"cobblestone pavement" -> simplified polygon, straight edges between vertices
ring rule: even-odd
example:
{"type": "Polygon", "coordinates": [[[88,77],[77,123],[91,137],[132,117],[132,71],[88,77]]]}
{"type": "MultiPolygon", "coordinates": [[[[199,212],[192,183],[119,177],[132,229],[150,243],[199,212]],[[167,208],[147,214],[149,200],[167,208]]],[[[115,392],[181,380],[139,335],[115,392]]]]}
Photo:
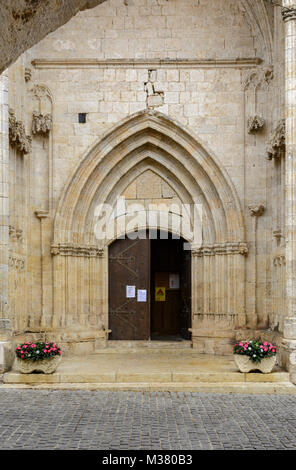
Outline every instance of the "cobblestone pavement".
{"type": "Polygon", "coordinates": [[[0,449],[119,449],[189,450],[198,449],[296,449],[296,397],[287,395],[212,394],[185,392],[135,392],[28,390],[0,390],[0,449]]]}

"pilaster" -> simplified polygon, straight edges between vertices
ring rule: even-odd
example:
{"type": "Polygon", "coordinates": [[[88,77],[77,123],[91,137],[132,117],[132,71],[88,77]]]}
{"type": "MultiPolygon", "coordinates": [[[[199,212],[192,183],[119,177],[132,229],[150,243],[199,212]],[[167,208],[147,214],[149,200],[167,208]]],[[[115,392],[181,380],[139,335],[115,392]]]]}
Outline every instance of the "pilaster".
{"type": "Polygon", "coordinates": [[[282,15],[285,26],[285,94],[286,98],[285,105],[286,141],[286,172],[285,183],[286,205],[285,223],[286,227],[286,313],[284,322],[283,341],[283,361],[292,374],[291,378],[293,377],[292,370],[294,366],[291,360],[291,355],[296,347],[296,98],[296,4],[295,0],[284,0],[283,3],[282,15]]]}

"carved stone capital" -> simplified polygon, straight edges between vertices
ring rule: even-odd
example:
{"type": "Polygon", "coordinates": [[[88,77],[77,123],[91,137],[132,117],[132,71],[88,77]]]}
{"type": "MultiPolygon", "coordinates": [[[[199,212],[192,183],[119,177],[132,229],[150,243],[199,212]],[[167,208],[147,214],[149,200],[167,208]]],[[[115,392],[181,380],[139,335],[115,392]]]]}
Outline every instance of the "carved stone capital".
{"type": "Polygon", "coordinates": [[[266,152],[267,150],[267,159],[270,160],[273,158],[279,158],[282,154],[285,149],[285,119],[283,119],[279,121],[279,122],[270,137],[267,147],[266,152]]]}
{"type": "Polygon", "coordinates": [[[249,117],[247,124],[248,133],[251,134],[256,132],[263,128],[265,124],[265,122],[264,118],[258,115],[257,115],[249,117]]]}
{"type": "Polygon", "coordinates": [[[92,257],[103,257],[104,253],[104,249],[100,248],[96,246],[88,245],[66,244],[52,244],[51,249],[51,254],[54,255],[70,256],[91,258],[92,257]]]}
{"type": "Polygon", "coordinates": [[[44,135],[49,133],[52,128],[52,116],[50,113],[46,114],[45,115],[35,111],[33,112],[32,125],[32,132],[34,135],[39,133],[44,135]]]}
{"type": "Polygon", "coordinates": [[[283,7],[282,10],[282,17],[284,22],[286,22],[292,20],[296,20],[296,3],[295,6],[291,7],[283,7]]]}
{"type": "Polygon", "coordinates": [[[248,247],[247,243],[243,242],[228,242],[224,243],[210,245],[204,245],[198,249],[192,250],[192,255],[196,257],[210,256],[221,255],[232,255],[234,254],[247,255],[248,251],[248,247]]]}
{"type": "Polygon", "coordinates": [[[25,154],[30,153],[31,149],[31,144],[32,140],[30,135],[26,135],[25,128],[24,124],[16,119],[14,111],[11,108],[9,111],[9,136],[10,144],[16,148],[20,153],[25,154]]]}
{"type": "Polygon", "coordinates": [[[262,215],[265,209],[265,208],[263,204],[252,204],[248,206],[249,212],[250,215],[254,217],[258,217],[262,215]]]}

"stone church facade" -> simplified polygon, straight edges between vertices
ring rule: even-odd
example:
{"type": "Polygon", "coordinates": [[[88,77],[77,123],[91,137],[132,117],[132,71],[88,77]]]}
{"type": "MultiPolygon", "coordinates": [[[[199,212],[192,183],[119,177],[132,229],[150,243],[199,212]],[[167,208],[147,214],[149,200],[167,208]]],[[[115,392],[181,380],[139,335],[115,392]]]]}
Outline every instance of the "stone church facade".
{"type": "MultiPolygon", "coordinates": [[[[110,288],[110,248],[117,238],[127,233],[136,207],[137,229],[169,230],[190,244],[190,318],[187,338],[198,352],[210,354],[231,354],[234,340],[261,336],[275,342],[279,348],[279,362],[286,370],[291,367],[296,334],[293,317],[293,295],[287,295],[293,274],[293,255],[289,256],[289,218],[293,210],[290,196],[293,190],[287,157],[287,136],[294,133],[287,128],[288,103],[285,99],[285,36],[293,36],[291,14],[267,1],[254,2],[230,0],[108,0],[92,9],[81,12],[26,52],[1,76],[0,105],[2,164],[1,264],[7,275],[2,282],[1,317],[1,340],[7,345],[34,338],[55,339],[68,354],[90,353],[107,346],[112,334],[110,326],[110,298],[118,293],[110,288]],[[118,231],[97,237],[98,209],[103,205],[114,208],[118,231]],[[154,219],[146,216],[151,204],[155,205],[154,219]],[[194,205],[201,209],[199,220],[194,219],[194,205]],[[192,235],[197,229],[201,239],[192,241],[192,235]],[[119,211],[115,208],[119,198],[123,205],[119,211]],[[190,207],[186,217],[182,211],[183,206],[190,207]]],[[[152,296],[149,283],[143,287],[152,296]]],[[[122,278],[121,285],[132,282],[122,278]]]]}

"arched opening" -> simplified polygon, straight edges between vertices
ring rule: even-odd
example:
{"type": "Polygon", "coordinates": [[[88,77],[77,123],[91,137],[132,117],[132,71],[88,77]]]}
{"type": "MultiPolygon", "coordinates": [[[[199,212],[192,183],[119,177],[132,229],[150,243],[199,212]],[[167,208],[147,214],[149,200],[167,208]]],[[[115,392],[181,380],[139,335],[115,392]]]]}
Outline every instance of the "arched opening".
{"type": "Polygon", "coordinates": [[[191,317],[191,251],[184,239],[169,232],[148,230],[127,235],[112,242],[108,250],[108,297],[109,301],[108,320],[108,326],[111,340],[141,340],[178,341],[190,339],[191,317]]]}
{"type": "MultiPolygon", "coordinates": [[[[243,216],[235,189],[223,166],[198,138],[178,123],[157,112],[144,111],[124,120],[95,145],[84,157],[75,171],[60,200],[55,219],[54,233],[55,239],[52,245],[54,276],[54,308],[52,324],[56,328],[65,329],[67,336],[83,332],[87,338],[107,338],[113,328],[109,323],[109,298],[118,288],[109,288],[109,254],[113,249],[112,242],[128,233],[147,229],[163,230],[177,234],[191,244],[191,317],[183,324],[176,323],[171,330],[173,314],[163,308],[156,305],[152,323],[151,310],[143,316],[141,329],[146,338],[157,333],[159,337],[172,335],[185,336],[191,328],[192,343],[202,351],[206,348],[204,337],[231,337],[235,329],[245,327],[244,281],[244,266],[247,249],[243,216]],[[102,236],[98,237],[98,220],[97,207],[109,206],[112,215],[105,225],[110,227],[110,221],[116,225],[116,233],[102,232],[102,236]],[[189,216],[170,207],[173,200],[179,208],[189,207],[189,216]],[[199,244],[195,244],[196,221],[201,220],[199,244]],[[157,192],[161,184],[170,192],[172,199],[157,192]],[[195,219],[194,214],[197,206],[202,208],[202,217],[195,219]],[[153,188],[153,194],[143,194],[143,188],[153,188]],[[155,202],[158,209],[150,211],[150,201],[155,202]],[[117,208],[117,203],[124,195],[124,204],[117,208]],[[135,181],[138,185],[135,200],[133,194],[135,181]],[[130,224],[135,216],[136,223],[132,230],[130,224]],[[157,323],[158,315],[163,317],[164,321],[157,323]],[[130,203],[135,203],[136,209],[131,210],[130,203]],[[142,178],[146,178],[146,184],[142,185],[142,178]]],[[[178,274],[177,266],[154,266],[154,287],[166,287],[169,282],[169,275],[178,274]],[[162,272],[166,272],[166,280],[156,277],[162,272]]],[[[121,281],[126,299],[126,286],[130,285],[144,291],[150,282],[149,292],[152,296],[152,281],[148,273],[145,286],[141,286],[126,278],[121,281]]],[[[137,337],[130,332],[130,337],[137,337]]]]}

